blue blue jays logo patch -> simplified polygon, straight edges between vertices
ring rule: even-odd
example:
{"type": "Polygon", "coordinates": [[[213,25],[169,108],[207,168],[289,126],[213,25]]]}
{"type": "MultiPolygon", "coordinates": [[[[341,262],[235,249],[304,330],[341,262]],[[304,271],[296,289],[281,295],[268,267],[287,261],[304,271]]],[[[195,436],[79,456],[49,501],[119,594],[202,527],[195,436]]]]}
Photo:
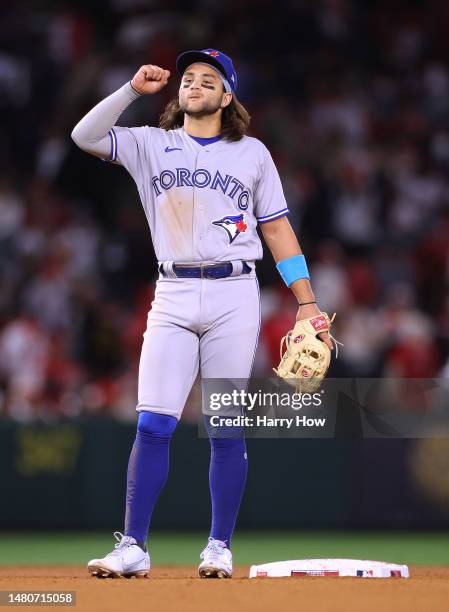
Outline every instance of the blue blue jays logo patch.
{"type": "Polygon", "coordinates": [[[244,220],[244,214],[239,215],[231,216],[225,216],[218,220],[212,221],[212,224],[222,228],[227,232],[229,239],[231,244],[239,234],[245,232],[247,228],[247,226],[244,220]]]}

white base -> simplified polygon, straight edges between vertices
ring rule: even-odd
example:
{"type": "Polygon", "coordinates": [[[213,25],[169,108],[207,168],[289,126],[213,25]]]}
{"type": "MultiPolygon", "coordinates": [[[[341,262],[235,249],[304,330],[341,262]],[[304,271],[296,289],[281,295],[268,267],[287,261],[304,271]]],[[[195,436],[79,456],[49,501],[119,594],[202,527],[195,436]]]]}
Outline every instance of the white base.
{"type": "Polygon", "coordinates": [[[396,577],[409,578],[409,566],[368,560],[336,559],[307,559],[299,560],[283,561],[251,566],[249,578],[264,577],[285,577],[318,576],[359,577],[366,578],[387,578],[396,577]]]}

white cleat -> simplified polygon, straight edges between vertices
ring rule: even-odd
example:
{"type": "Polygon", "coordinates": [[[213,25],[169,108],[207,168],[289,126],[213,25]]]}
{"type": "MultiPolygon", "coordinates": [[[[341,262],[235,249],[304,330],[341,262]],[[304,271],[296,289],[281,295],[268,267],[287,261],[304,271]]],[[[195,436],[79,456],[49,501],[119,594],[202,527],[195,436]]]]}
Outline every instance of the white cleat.
{"type": "Polygon", "coordinates": [[[149,575],[150,567],[150,558],[148,552],[144,552],[137,544],[136,540],[129,536],[125,536],[119,532],[114,532],[114,536],[118,542],[115,546],[113,551],[108,554],[103,558],[90,560],[87,566],[90,575],[99,578],[119,578],[121,577],[130,578],[134,576],[137,578],[145,578],[149,575]]]}
{"type": "Polygon", "coordinates": [[[225,543],[219,540],[209,538],[208,544],[199,557],[203,560],[202,561],[198,568],[199,576],[202,578],[232,578],[232,552],[227,548],[225,543]]]}

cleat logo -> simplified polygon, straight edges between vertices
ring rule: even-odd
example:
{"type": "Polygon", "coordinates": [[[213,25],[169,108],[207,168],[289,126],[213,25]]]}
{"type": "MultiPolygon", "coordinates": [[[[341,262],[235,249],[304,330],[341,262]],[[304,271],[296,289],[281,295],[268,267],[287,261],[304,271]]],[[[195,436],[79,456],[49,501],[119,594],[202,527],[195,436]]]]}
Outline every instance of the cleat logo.
{"type": "Polygon", "coordinates": [[[221,219],[213,221],[211,223],[225,230],[228,235],[230,245],[240,233],[244,233],[247,229],[247,225],[244,220],[244,213],[232,216],[232,215],[222,217],[221,219]]]}

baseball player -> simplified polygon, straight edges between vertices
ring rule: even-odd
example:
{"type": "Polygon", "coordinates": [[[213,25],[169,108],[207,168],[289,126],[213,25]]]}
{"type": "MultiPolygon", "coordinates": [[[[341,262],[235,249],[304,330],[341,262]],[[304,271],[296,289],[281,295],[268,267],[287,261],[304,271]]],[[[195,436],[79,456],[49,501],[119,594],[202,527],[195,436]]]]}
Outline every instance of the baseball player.
{"type": "MultiPolygon", "coordinates": [[[[151,562],[146,546],[152,512],[167,478],[170,441],[198,371],[203,379],[219,378],[246,379],[250,377],[260,329],[260,298],[254,263],[262,257],[262,248],[256,229],[258,225],[286,283],[299,301],[298,320],[320,314],[309,282],[306,262],[287,218],[288,208],[277,171],[267,148],[258,140],[246,135],[250,116],[236,98],[237,76],[232,60],[220,51],[208,49],[182,53],[176,60],[181,80],[178,97],[167,105],[158,127],[119,127],[115,124],[125,109],[142,95],[156,94],[166,86],[171,72],[154,65],[143,65],[129,82],[96,106],[75,126],[71,137],[82,150],[126,168],[135,181],[148,222],[158,262],[159,275],[143,341],[138,377],[137,432],[128,465],[124,536],[116,531],[117,545],[106,557],[90,561],[87,568],[92,576],[148,576],[151,562]]],[[[208,543],[201,555],[199,576],[225,578],[232,577],[231,540],[246,480],[247,458],[244,436],[211,437],[210,488],[213,519],[208,543]]],[[[327,332],[320,337],[332,349],[327,332]]]]}

